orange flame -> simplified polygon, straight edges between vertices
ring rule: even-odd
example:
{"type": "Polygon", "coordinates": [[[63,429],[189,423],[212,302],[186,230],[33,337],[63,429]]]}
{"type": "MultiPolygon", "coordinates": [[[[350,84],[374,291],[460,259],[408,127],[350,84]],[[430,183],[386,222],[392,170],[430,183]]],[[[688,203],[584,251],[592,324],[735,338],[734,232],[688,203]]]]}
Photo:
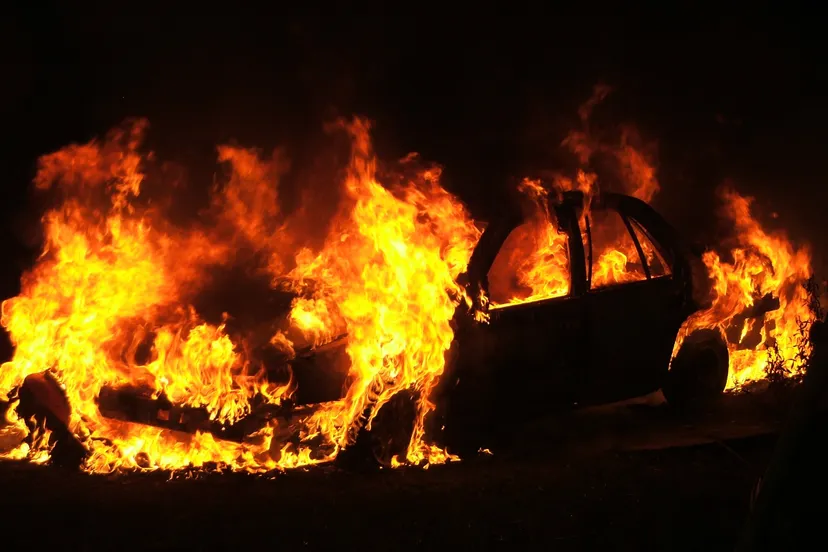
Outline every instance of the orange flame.
{"type": "Polygon", "coordinates": [[[724,206],[723,213],[734,225],[738,245],[731,250],[732,262],[725,261],[713,250],[704,253],[703,260],[712,281],[712,305],[688,319],[681,331],[674,350],[675,355],[685,336],[698,328],[714,328],[727,335],[730,354],[730,369],[729,388],[737,388],[749,382],[766,378],[774,360],[781,364],[787,375],[798,375],[804,368],[804,358],[810,351],[810,343],[803,339],[802,327],[811,324],[815,318],[809,307],[808,293],[802,284],[812,275],[810,253],[807,247],[795,248],[783,232],[771,233],[765,230],[752,215],[750,209],[752,198],[744,197],[729,188],[723,188],[720,193],[724,206]],[[743,317],[744,312],[769,293],[779,299],[779,308],[758,317],[743,317]]]}
{"type": "MultiPolygon", "coordinates": [[[[616,215],[590,212],[592,199],[599,191],[598,175],[586,169],[595,152],[606,154],[616,161],[616,170],[623,192],[649,202],[660,189],[650,147],[648,152],[634,145],[640,139],[630,127],[624,128],[618,146],[596,141],[589,131],[589,119],[594,109],[612,91],[606,86],[596,86],[593,96],[578,110],[584,129],[570,133],[563,143],[577,158],[582,166],[573,179],[556,173],[546,187],[538,180],[525,179],[518,188],[535,203],[535,215],[509,235],[489,274],[491,307],[496,308],[566,295],[570,291],[565,234],[558,231],[547,203],[550,192],[581,191],[586,199],[580,222],[584,245],[591,238],[594,259],[591,286],[595,288],[646,279],[638,253],[626,227],[616,215]],[[587,219],[592,235],[587,237],[587,219]]],[[[674,356],[687,335],[700,328],[717,328],[726,336],[730,353],[730,389],[768,376],[768,371],[775,366],[788,375],[800,374],[811,347],[802,331],[814,321],[804,283],[811,275],[811,258],[807,247],[796,248],[782,232],[768,233],[750,213],[751,200],[725,188],[721,194],[725,205],[724,216],[734,223],[736,244],[730,252],[733,262],[724,261],[715,251],[705,251],[702,261],[713,284],[712,306],[692,315],[681,328],[674,349],[674,356]],[[745,312],[767,294],[779,300],[779,308],[756,317],[745,317],[745,312]]],[[[653,278],[666,275],[666,265],[649,242],[634,229],[653,278]]]]}
{"type": "Polygon", "coordinates": [[[568,254],[566,248],[566,235],[559,231],[548,206],[548,192],[538,180],[523,179],[518,189],[531,199],[535,209],[532,218],[512,232],[498,254],[489,273],[489,289],[492,300],[490,309],[540,300],[546,298],[564,296],[569,292],[569,277],[568,254]]]}
{"type": "MultiPolygon", "coordinates": [[[[99,142],[71,146],[41,158],[35,185],[43,191],[54,187],[66,195],[61,205],[44,214],[45,248],[35,267],[24,276],[21,295],[2,303],[2,320],[15,346],[14,358],[0,369],[0,396],[6,396],[29,375],[49,370],[59,379],[71,406],[70,430],[91,450],[84,469],[101,472],[122,468],[177,468],[217,463],[248,472],[293,467],[331,459],[340,448],[349,444],[367,406],[375,413],[393,395],[404,388],[419,391],[420,414],[407,454],[408,461],[445,461],[447,455],[423,441],[423,419],[431,407],[426,398],[444,367],[444,354],[453,337],[449,322],[462,292],[454,278],[463,271],[479,234],[462,205],[439,185],[439,169],[427,170],[392,192],[376,181],[367,123],[357,120],[345,127],[352,139],[352,157],[344,184],[346,199],[332,224],[332,232],[320,252],[302,248],[291,260],[292,239],[278,210],[278,180],[289,168],[280,153],[265,161],[253,150],[221,146],[218,159],[232,165],[230,181],[214,193],[214,222],[188,229],[174,227],[142,193],[144,157],[138,151],[147,124],[141,120],[99,142]],[[279,329],[268,339],[273,347],[291,353],[294,334],[316,345],[347,331],[351,382],[344,399],[329,404],[306,421],[300,446],[274,444],[274,427],[268,426],[243,445],[220,440],[205,432],[191,435],[104,418],[95,403],[103,386],[142,386],[177,403],[205,408],[216,422],[234,422],[250,411],[253,398],[275,404],[291,395],[291,384],[269,382],[262,367],[248,353],[245,338],[228,332],[226,323],[207,323],[190,304],[207,280],[210,266],[232,266],[240,243],[246,243],[267,257],[259,269],[272,273],[274,284],[287,274],[298,290],[310,277],[318,281],[312,296],[294,300],[286,333],[279,329]],[[309,440],[320,435],[332,446],[317,448],[309,440]],[[152,352],[143,359],[139,350],[148,343],[152,352]]],[[[39,458],[38,451],[18,449],[9,455],[39,458]]]]}
{"type": "MultiPolygon", "coordinates": [[[[50,371],[61,384],[72,408],[68,427],[91,451],[84,468],[95,473],[125,468],[168,469],[215,464],[255,472],[301,466],[330,460],[353,442],[358,429],[370,426],[380,408],[399,392],[411,392],[418,405],[415,427],[404,457],[393,458],[393,463],[441,463],[454,457],[425,441],[424,420],[433,407],[428,398],[443,371],[453,334],[450,322],[460,301],[470,301],[456,279],[465,269],[480,233],[461,203],[440,186],[440,168],[415,169],[416,157],[408,156],[391,182],[381,183],[366,121],[337,124],[351,139],[351,154],[342,185],[342,199],[320,247],[313,248],[299,229],[309,227],[280,212],[278,184],[291,167],[280,150],[265,159],[259,151],[222,145],[217,157],[231,168],[228,181],[215,189],[204,221],[191,227],[176,226],[144,191],[146,166],[153,156],[139,153],[147,123],[139,120],[99,141],[70,146],[40,159],[36,188],[64,195],[62,202],[44,215],[45,245],[35,267],[23,277],[21,294],[2,303],[2,322],[16,347],[13,359],[0,368],[0,398],[6,398],[27,376],[50,371]],[[267,345],[292,360],[301,346],[322,346],[346,334],[349,365],[345,394],[300,420],[299,442],[280,442],[278,422],[272,422],[242,444],[221,440],[208,433],[183,434],[102,417],[96,401],[105,386],[140,386],[177,404],[204,408],[213,421],[233,423],[248,414],[255,403],[280,404],[295,393],[294,380],[273,382],[252,348],[267,345]],[[233,328],[233,317],[207,317],[195,305],[198,293],[209,284],[213,267],[234,267],[251,256],[254,272],[270,279],[273,288],[303,292],[290,303],[285,323],[246,333],[233,328]]],[[[633,242],[622,220],[604,219],[589,207],[599,188],[598,174],[587,169],[594,151],[614,158],[626,192],[648,202],[660,190],[652,155],[635,146],[638,137],[627,128],[616,146],[599,143],[587,132],[588,115],[610,91],[602,86],[580,112],[585,127],[565,140],[582,165],[572,178],[558,175],[549,182],[525,178],[518,187],[534,208],[529,218],[508,237],[489,273],[489,297],[481,296],[478,303],[495,308],[569,294],[570,281],[566,235],[559,230],[549,199],[577,189],[586,196],[580,222],[584,236],[589,228],[593,256],[592,287],[609,286],[646,278],[633,242]]],[[[696,328],[716,328],[729,338],[732,388],[766,376],[770,367],[782,363],[791,375],[803,370],[801,326],[813,320],[802,281],[812,275],[808,248],[795,248],[783,233],[768,233],[750,213],[750,199],[724,190],[725,215],[734,223],[737,244],[726,259],[709,250],[702,259],[713,285],[712,305],[686,320],[674,349],[696,328]],[[779,299],[780,308],[756,318],[744,313],[769,293],[779,299]]],[[[6,456],[40,462],[48,458],[49,435],[39,435],[31,447],[23,444],[6,456]]],[[[639,239],[648,266],[659,266],[658,255],[646,239],[639,239]]],[[[25,427],[10,411],[10,422],[25,427]]],[[[306,208],[294,216],[312,217],[306,208]]]]}
{"type": "Polygon", "coordinates": [[[420,415],[407,453],[408,461],[415,462],[437,455],[433,460],[443,460],[442,454],[423,443],[423,420],[432,406],[428,401],[429,394],[443,370],[447,351],[453,336],[449,323],[457,304],[446,291],[458,296],[464,293],[455,280],[465,268],[479,234],[460,204],[439,186],[437,171],[425,172],[419,181],[409,183],[393,193],[376,182],[376,166],[368,137],[368,126],[361,120],[346,127],[353,138],[353,154],[345,182],[349,202],[321,252],[315,255],[306,250],[297,255],[297,267],[290,275],[299,282],[311,277],[326,284],[324,290],[307,305],[309,327],[319,320],[329,321],[328,312],[339,312],[352,338],[347,349],[352,362],[351,373],[356,378],[343,402],[336,402],[312,418],[310,429],[330,436],[338,446],[346,446],[352,438],[352,430],[367,406],[373,405],[373,414],[397,392],[407,389],[416,390],[420,397],[420,415]]]}

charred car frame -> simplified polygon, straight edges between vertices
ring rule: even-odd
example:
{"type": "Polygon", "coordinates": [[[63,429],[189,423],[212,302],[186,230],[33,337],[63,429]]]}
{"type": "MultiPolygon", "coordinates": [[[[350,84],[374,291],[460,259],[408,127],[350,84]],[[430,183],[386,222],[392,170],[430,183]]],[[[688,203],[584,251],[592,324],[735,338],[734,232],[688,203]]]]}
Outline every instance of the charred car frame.
{"type": "MultiPolygon", "coordinates": [[[[473,309],[461,303],[453,321],[456,336],[447,356],[446,370],[433,394],[438,410],[429,417],[433,437],[454,450],[486,445],[496,430],[500,410],[518,402],[526,415],[535,415],[557,409],[618,401],[663,389],[668,402],[682,406],[707,402],[724,392],[728,374],[728,347],[719,331],[701,330],[687,337],[671,365],[671,358],[679,330],[688,317],[705,306],[706,274],[698,269],[700,258],[650,205],[634,197],[609,193],[593,197],[586,213],[584,194],[569,191],[548,203],[560,233],[565,234],[569,271],[569,292],[562,296],[492,308],[479,298],[489,296],[488,273],[509,235],[525,221],[524,211],[515,207],[487,225],[460,280],[474,300],[473,309]],[[616,212],[634,244],[644,279],[600,287],[592,286],[594,257],[590,217],[599,212],[616,212]],[[644,246],[654,249],[662,266],[657,275],[644,254],[644,246]]],[[[250,415],[230,427],[212,422],[204,409],[177,406],[142,389],[104,388],[98,398],[99,411],[106,417],[186,432],[205,431],[223,439],[241,441],[268,423],[276,428],[277,441],[283,443],[298,437],[297,423],[321,404],[339,399],[347,387],[346,334],[319,348],[307,348],[292,358],[270,358],[274,378],[289,365],[298,388],[292,400],[278,405],[254,405],[250,415]]],[[[383,459],[393,452],[405,447],[414,415],[407,396],[402,395],[384,406],[373,424],[373,436],[357,439],[382,444],[383,459]]],[[[50,384],[43,377],[29,378],[27,396],[43,396],[50,384]]],[[[51,424],[60,426],[60,416],[51,415],[51,424]]],[[[280,297],[281,305],[290,304],[291,296],[280,297]]]]}

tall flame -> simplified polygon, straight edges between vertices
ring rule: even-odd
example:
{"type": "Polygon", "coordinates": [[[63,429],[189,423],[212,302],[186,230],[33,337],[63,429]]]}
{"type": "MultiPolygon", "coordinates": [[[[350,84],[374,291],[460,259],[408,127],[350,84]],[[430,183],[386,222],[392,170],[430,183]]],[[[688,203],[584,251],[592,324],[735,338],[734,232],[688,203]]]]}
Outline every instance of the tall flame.
{"type": "MultiPolygon", "coordinates": [[[[806,334],[815,317],[809,306],[809,293],[803,285],[812,275],[810,253],[807,247],[795,247],[783,232],[767,232],[750,212],[752,199],[740,195],[731,188],[722,188],[723,216],[732,222],[735,232],[732,248],[728,251],[707,250],[701,259],[712,284],[711,306],[692,315],[681,328],[673,350],[675,355],[686,337],[696,329],[717,328],[726,339],[730,353],[730,374],[728,389],[738,388],[748,382],[765,378],[772,372],[791,376],[802,372],[810,350],[806,334]],[[779,301],[779,309],[747,315],[756,303],[769,296],[779,301]]],[[[578,110],[584,128],[570,133],[562,144],[574,154],[581,166],[572,177],[556,173],[546,181],[525,179],[518,189],[533,201],[536,213],[508,237],[489,274],[492,309],[566,295],[569,291],[569,268],[567,264],[566,238],[550,215],[547,199],[567,191],[581,191],[586,199],[580,222],[585,248],[591,240],[593,259],[591,286],[595,288],[646,279],[646,275],[628,230],[619,217],[590,211],[592,198],[600,192],[598,175],[589,169],[593,155],[600,153],[614,160],[620,191],[649,202],[660,190],[651,148],[635,147],[640,139],[631,127],[623,127],[619,144],[597,141],[589,131],[589,120],[593,110],[611,91],[607,86],[596,86],[593,96],[578,110]]],[[[652,277],[667,276],[667,267],[650,242],[634,229],[652,277]]]]}
{"type": "Polygon", "coordinates": [[[329,312],[339,312],[351,337],[347,349],[355,378],[345,398],[314,416],[310,425],[344,447],[353,437],[354,423],[371,404],[373,414],[396,393],[405,389],[415,390],[420,398],[420,415],[407,454],[409,461],[417,462],[433,452],[422,440],[424,416],[432,407],[427,398],[444,368],[445,356],[454,335],[449,325],[462,291],[455,279],[465,268],[479,234],[461,206],[438,185],[439,170],[424,172],[419,179],[392,192],[376,181],[376,164],[368,137],[368,125],[357,120],[346,128],[353,138],[353,154],[345,181],[348,203],[321,252],[316,255],[305,249],[297,255],[297,267],[290,275],[300,283],[308,277],[325,283],[324,287],[314,299],[304,305],[309,327],[317,320],[329,321],[329,312]]]}
{"type": "MultiPolygon", "coordinates": [[[[44,250],[32,270],[24,274],[20,296],[2,302],[2,321],[15,346],[14,357],[0,368],[0,398],[7,399],[29,376],[49,372],[59,383],[69,401],[68,428],[87,447],[86,471],[104,472],[122,468],[167,469],[218,464],[253,472],[325,462],[353,443],[359,429],[370,428],[379,410],[399,393],[411,394],[418,409],[407,451],[393,462],[440,463],[452,456],[425,441],[425,418],[433,408],[428,397],[443,372],[453,332],[450,322],[466,291],[457,282],[481,233],[460,202],[441,187],[439,167],[420,169],[415,155],[407,157],[394,171],[381,172],[371,146],[369,123],[356,119],[335,125],[350,138],[351,154],[336,196],[342,198],[331,220],[322,221],[308,204],[291,214],[280,211],[279,182],[291,167],[281,150],[266,158],[260,151],[231,146],[218,147],[218,160],[229,167],[228,179],[214,189],[210,203],[196,224],[173,224],[166,202],[145,191],[152,155],[140,153],[147,122],[136,120],[102,140],[68,147],[40,158],[35,187],[60,196],[60,202],[43,216],[44,250]],[[282,441],[280,424],[274,420],[241,443],[218,439],[211,433],[184,434],[103,417],[97,403],[104,387],[135,387],[178,404],[204,409],[215,423],[237,423],[259,405],[279,405],[292,398],[297,386],[292,377],[271,379],[270,367],[255,351],[265,348],[293,360],[301,350],[342,342],[349,361],[342,398],[323,404],[299,420],[298,440],[282,441]],[[198,300],[219,270],[237,267],[269,281],[272,289],[293,292],[286,312],[268,311],[265,323],[248,327],[228,314],[207,313],[198,300]],[[324,228],[324,239],[311,239],[309,228],[324,228]]],[[[588,131],[589,113],[610,91],[601,87],[579,112],[585,127],[563,141],[581,163],[573,176],[556,174],[550,179],[524,179],[518,188],[535,210],[507,239],[488,276],[490,296],[479,300],[495,309],[570,293],[568,243],[550,206],[564,192],[578,190],[586,197],[580,223],[584,241],[592,244],[591,282],[593,289],[647,278],[627,226],[590,208],[602,182],[589,165],[595,151],[614,158],[625,192],[649,202],[660,189],[652,154],[636,146],[639,138],[628,128],[612,146],[595,140],[588,131]]],[[[801,372],[809,349],[802,330],[814,320],[802,282],[811,276],[809,249],[795,247],[783,233],[766,231],[751,213],[751,200],[727,188],[721,192],[725,215],[735,226],[735,244],[729,252],[709,250],[701,258],[712,284],[711,306],[691,316],[680,330],[674,352],[694,329],[717,328],[729,341],[732,389],[784,367],[789,375],[801,372]],[[778,310],[747,314],[769,295],[779,299],[778,310]]],[[[49,435],[38,435],[6,456],[40,462],[48,457],[49,435]]],[[[647,239],[637,236],[652,277],[668,276],[665,265],[647,239]]],[[[23,425],[10,409],[10,421],[23,425]]]]}
{"type": "Polygon", "coordinates": [[[566,235],[557,228],[557,223],[549,209],[548,193],[539,180],[524,179],[517,188],[531,200],[534,210],[530,219],[511,233],[495,260],[489,274],[489,290],[492,297],[491,308],[531,302],[546,298],[563,296],[570,292],[569,266],[566,235]]]}
{"type": "Polygon", "coordinates": [[[770,369],[781,369],[786,375],[797,375],[802,371],[811,346],[803,332],[814,320],[816,316],[809,307],[809,294],[803,283],[812,276],[810,252],[807,247],[796,248],[783,232],[767,232],[751,214],[752,198],[742,196],[729,187],[720,191],[724,214],[734,225],[737,245],[730,251],[731,261],[724,260],[717,252],[708,249],[702,258],[712,282],[712,303],[710,307],[697,313],[688,319],[681,331],[674,350],[676,354],[684,338],[698,328],[715,328],[727,336],[730,355],[730,369],[729,388],[737,388],[749,382],[766,378],[770,369]],[[755,317],[745,317],[744,313],[769,294],[779,300],[779,308],[755,317]]]}
{"type": "Polygon", "coordinates": [[[2,303],[2,320],[15,346],[14,358],[0,369],[0,396],[6,396],[29,375],[49,370],[62,385],[72,410],[68,428],[91,450],[85,468],[90,471],[108,471],[119,468],[177,468],[217,463],[252,472],[328,460],[351,441],[367,407],[373,414],[399,390],[419,390],[420,414],[407,456],[410,461],[444,461],[445,454],[423,443],[423,419],[430,407],[427,395],[444,368],[444,354],[453,337],[449,323],[461,292],[454,278],[463,271],[479,234],[460,203],[439,186],[439,169],[425,171],[391,192],[376,180],[376,163],[371,150],[368,124],[358,119],[344,127],[352,138],[352,156],[344,183],[345,197],[321,251],[305,248],[291,255],[295,237],[278,208],[278,180],[289,168],[280,153],[267,161],[256,151],[233,147],[219,147],[219,160],[230,164],[232,171],[228,184],[216,190],[207,223],[187,228],[175,227],[142,192],[144,157],[138,152],[147,124],[140,120],[110,134],[105,141],[71,146],[41,158],[35,185],[42,190],[56,188],[66,196],[60,205],[44,214],[45,246],[34,268],[24,276],[21,295],[2,303]],[[210,267],[233,265],[243,243],[264,255],[258,270],[270,272],[275,281],[286,278],[298,289],[311,277],[321,283],[311,296],[294,299],[286,333],[279,329],[270,339],[270,345],[290,353],[294,344],[286,335],[305,335],[310,343],[320,343],[337,334],[349,334],[350,384],[344,399],[330,404],[307,420],[302,444],[270,454],[275,428],[267,427],[244,445],[220,440],[205,432],[190,435],[104,418],[95,403],[103,386],[143,386],[175,403],[205,408],[213,420],[232,423],[248,413],[254,400],[278,404],[293,392],[291,383],[269,383],[264,367],[249,354],[245,336],[228,331],[227,320],[208,323],[192,304],[195,296],[209,280],[210,267]],[[320,436],[333,447],[316,451],[309,439],[320,436]]]}

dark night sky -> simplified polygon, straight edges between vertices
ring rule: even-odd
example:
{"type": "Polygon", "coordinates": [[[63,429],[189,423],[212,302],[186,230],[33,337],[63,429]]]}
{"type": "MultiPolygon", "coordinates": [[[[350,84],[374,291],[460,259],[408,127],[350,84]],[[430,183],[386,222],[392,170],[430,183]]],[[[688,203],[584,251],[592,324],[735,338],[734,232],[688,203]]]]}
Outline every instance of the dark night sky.
{"type": "Polygon", "coordinates": [[[50,12],[9,14],[0,24],[3,79],[2,93],[4,189],[4,256],[12,267],[4,272],[3,291],[11,288],[30,252],[22,244],[25,222],[34,218],[28,186],[37,156],[72,141],[85,141],[132,115],[149,117],[151,146],[163,157],[201,166],[210,175],[215,145],[232,139],[266,148],[285,143],[293,157],[302,159],[319,139],[322,123],[333,114],[363,113],[376,121],[377,150],[389,158],[413,150],[446,166],[447,183],[483,218],[493,207],[507,177],[538,165],[554,165],[557,144],[577,122],[576,109],[599,81],[616,87],[604,110],[604,124],[636,123],[645,138],[659,142],[659,174],[663,190],[655,205],[681,229],[697,235],[710,226],[712,191],[725,178],[733,178],[738,188],[758,196],[760,205],[779,212],[781,221],[797,238],[806,237],[825,249],[823,213],[828,203],[825,150],[828,115],[825,104],[824,46],[810,15],[790,7],[787,13],[744,13],[737,19],[697,12],[660,18],[659,14],[625,18],[561,17],[546,13],[532,17],[487,17],[466,13],[464,18],[428,13],[395,17],[284,18],[266,14],[171,15],[115,15],[67,8],[50,12]]]}

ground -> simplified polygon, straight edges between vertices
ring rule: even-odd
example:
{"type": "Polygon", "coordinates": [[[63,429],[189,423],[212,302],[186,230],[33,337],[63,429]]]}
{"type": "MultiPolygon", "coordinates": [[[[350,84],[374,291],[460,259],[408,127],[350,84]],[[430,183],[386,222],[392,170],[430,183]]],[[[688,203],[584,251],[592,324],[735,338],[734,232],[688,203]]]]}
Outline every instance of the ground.
{"type": "Polygon", "coordinates": [[[187,479],[160,473],[94,476],[13,462],[0,462],[0,483],[6,503],[4,541],[78,549],[226,549],[267,545],[280,548],[321,549],[468,549],[491,545],[528,549],[732,550],[748,515],[751,491],[767,463],[775,442],[774,430],[790,404],[789,394],[764,392],[730,397],[713,413],[678,416],[659,406],[636,404],[606,408],[521,426],[516,445],[490,456],[485,454],[450,465],[419,469],[383,470],[376,473],[352,473],[329,467],[279,474],[268,478],[231,474],[210,474],[187,479]]]}

